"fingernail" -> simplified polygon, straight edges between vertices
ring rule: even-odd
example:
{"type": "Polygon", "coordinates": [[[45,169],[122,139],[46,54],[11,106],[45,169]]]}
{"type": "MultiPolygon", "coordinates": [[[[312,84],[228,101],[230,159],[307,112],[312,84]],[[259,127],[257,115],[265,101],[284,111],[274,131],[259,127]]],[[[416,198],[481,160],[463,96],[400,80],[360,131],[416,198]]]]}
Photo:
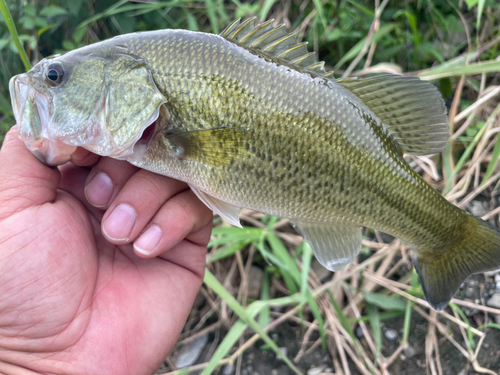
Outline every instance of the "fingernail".
{"type": "Polygon", "coordinates": [[[134,247],[136,251],[145,255],[149,255],[160,241],[162,234],[161,228],[157,225],[151,225],[134,243],[134,247]]]}
{"type": "Polygon", "coordinates": [[[113,184],[110,178],[106,173],[100,172],[89,182],[85,189],[85,194],[89,203],[97,207],[106,206],[109,202],[110,199],[113,192],[113,184]]]}
{"type": "Polygon", "coordinates": [[[71,161],[75,161],[78,162],[83,160],[88,157],[88,156],[90,152],[87,150],[79,147],[71,156],[71,161]]]}
{"type": "Polygon", "coordinates": [[[127,241],[137,220],[137,215],[135,211],[132,207],[127,204],[121,204],[116,207],[105,221],[104,224],[103,229],[106,235],[111,239],[118,241],[127,241]]]}

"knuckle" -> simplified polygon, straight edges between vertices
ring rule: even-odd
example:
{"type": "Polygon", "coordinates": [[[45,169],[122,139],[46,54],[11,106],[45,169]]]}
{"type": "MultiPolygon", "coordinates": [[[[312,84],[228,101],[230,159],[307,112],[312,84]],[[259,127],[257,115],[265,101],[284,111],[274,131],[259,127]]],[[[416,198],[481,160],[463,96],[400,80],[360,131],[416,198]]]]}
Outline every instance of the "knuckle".
{"type": "Polygon", "coordinates": [[[7,144],[14,141],[18,138],[18,132],[17,127],[12,127],[6,134],[4,140],[4,144],[7,144]]]}
{"type": "Polygon", "coordinates": [[[174,212],[176,213],[176,217],[180,220],[187,221],[195,221],[195,212],[190,201],[182,198],[184,197],[177,196],[177,199],[172,199],[171,202],[174,207],[173,208],[174,212]]]}

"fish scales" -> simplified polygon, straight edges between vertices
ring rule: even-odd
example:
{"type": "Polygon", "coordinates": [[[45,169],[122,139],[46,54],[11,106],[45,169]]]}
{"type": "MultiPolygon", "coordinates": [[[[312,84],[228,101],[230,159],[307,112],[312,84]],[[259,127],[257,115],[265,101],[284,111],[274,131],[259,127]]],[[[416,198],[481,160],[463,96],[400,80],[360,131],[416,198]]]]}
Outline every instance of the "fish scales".
{"type": "MultiPolygon", "coordinates": [[[[187,131],[224,126],[247,129],[244,133],[245,153],[231,160],[221,160],[207,166],[204,160],[179,167],[174,177],[190,181],[211,195],[235,204],[283,217],[329,222],[333,220],[371,227],[393,234],[412,244],[421,242],[446,243],[449,230],[458,230],[463,223],[457,220],[451,228],[443,223],[442,216],[466,217],[433,189],[427,188],[424,194],[419,194],[422,187],[429,186],[396,152],[381,124],[367,108],[360,114],[361,104],[345,89],[331,85],[323,79],[298,72],[285,65],[280,65],[263,60],[259,52],[246,49],[213,35],[179,32],[165,43],[165,54],[176,54],[175,64],[164,64],[160,55],[149,56],[139,39],[129,41],[132,52],[146,57],[155,73],[153,76],[163,94],[171,100],[171,122],[187,131]],[[413,228],[412,238],[405,234],[408,227],[413,228]]],[[[165,165],[162,156],[167,151],[163,150],[147,156],[138,166],[163,174],[171,174],[170,165],[165,165]]],[[[150,37],[160,43],[165,38],[159,33],[150,37]]]]}
{"type": "Polygon", "coordinates": [[[165,30],[124,35],[41,61],[27,74],[11,78],[10,87],[14,111],[20,127],[20,135],[35,154],[50,165],[65,162],[78,145],[102,155],[124,159],[139,167],[187,182],[202,201],[234,225],[239,225],[239,208],[244,207],[289,219],[310,244],[320,262],[333,271],[340,269],[355,257],[361,248],[361,226],[371,227],[401,238],[415,253],[415,265],[427,299],[436,310],[444,308],[461,282],[472,273],[500,267],[500,231],[449,203],[407,164],[402,154],[426,155],[442,151],[447,145],[449,133],[444,103],[435,87],[418,79],[389,75],[366,78],[334,79],[295,36],[268,22],[256,26],[252,20],[232,22],[220,36],[183,30],[165,30]]]}

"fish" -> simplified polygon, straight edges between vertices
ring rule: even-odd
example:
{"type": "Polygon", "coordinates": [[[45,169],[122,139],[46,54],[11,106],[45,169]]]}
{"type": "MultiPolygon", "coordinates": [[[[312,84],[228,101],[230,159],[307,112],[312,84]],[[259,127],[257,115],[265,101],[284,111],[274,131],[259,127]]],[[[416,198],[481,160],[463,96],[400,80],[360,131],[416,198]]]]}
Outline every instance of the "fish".
{"type": "Polygon", "coordinates": [[[386,74],[363,78],[336,78],[312,52],[282,25],[274,26],[272,19],[258,24],[255,17],[230,23],[220,35],[173,29],[126,34],[41,60],[29,72],[12,77],[9,84],[12,104],[21,139],[42,162],[53,166],[67,162],[78,145],[96,154],[127,161],[138,167],[186,182],[200,200],[232,225],[241,226],[239,216],[242,207],[288,219],[311,247],[320,263],[332,272],[342,269],[359,254],[362,244],[362,227],[370,227],[401,239],[412,249],[416,269],[427,301],[436,311],[445,308],[462,282],[472,274],[500,267],[500,230],[451,204],[410,167],[402,155],[428,155],[442,152],[448,146],[449,126],[445,104],[435,85],[417,78],[386,74]]]}

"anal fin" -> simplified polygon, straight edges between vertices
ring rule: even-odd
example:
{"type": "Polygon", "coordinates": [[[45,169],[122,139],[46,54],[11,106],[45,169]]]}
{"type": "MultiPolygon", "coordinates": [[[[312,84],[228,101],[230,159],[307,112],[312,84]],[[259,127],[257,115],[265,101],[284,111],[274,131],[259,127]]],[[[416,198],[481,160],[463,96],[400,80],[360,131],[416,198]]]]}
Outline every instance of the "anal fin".
{"type": "Polygon", "coordinates": [[[361,250],[362,240],[361,229],[354,225],[350,225],[334,223],[312,223],[308,222],[292,221],[292,223],[299,231],[307,243],[309,243],[317,259],[323,266],[331,271],[338,271],[342,269],[356,257],[361,250]]]}
{"type": "Polygon", "coordinates": [[[242,228],[239,218],[240,208],[215,198],[193,186],[189,185],[191,189],[200,200],[209,208],[216,213],[222,218],[234,226],[242,228]]]}

